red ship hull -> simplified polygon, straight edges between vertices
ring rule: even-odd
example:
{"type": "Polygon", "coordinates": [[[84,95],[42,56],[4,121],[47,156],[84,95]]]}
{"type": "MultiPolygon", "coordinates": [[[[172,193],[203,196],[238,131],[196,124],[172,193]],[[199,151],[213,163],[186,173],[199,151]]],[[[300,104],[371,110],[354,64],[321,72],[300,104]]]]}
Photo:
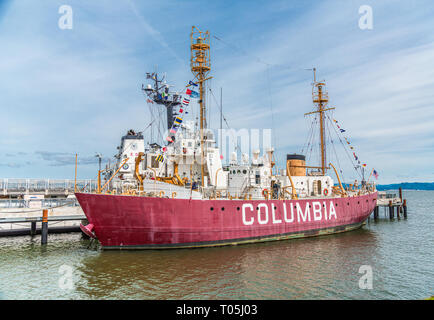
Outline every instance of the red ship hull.
{"type": "Polygon", "coordinates": [[[76,196],[90,224],[94,226],[93,231],[104,249],[149,249],[214,246],[287,239],[323,235],[353,230],[362,226],[376,206],[377,192],[365,195],[340,198],[327,198],[292,200],[200,200],[155,198],[132,196],[76,193],[76,196]]]}

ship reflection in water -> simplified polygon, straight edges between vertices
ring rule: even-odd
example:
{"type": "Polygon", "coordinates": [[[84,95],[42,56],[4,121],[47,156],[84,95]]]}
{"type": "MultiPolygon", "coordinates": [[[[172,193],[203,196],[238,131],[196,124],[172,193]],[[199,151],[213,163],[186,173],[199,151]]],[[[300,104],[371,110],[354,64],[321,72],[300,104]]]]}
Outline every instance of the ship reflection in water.
{"type": "Polygon", "coordinates": [[[351,233],[317,238],[218,248],[153,251],[101,251],[97,256],[84,258],[80,269],[82,280],[76,289],[89,298],[161,299],[290,299],[323,298],[335,299],[360,297],[361,291],[358,287],[358,281],[362,275],[358,273],[360,265],[372,265],[381,258],[376,253],[377,242],[375,235],[368,230],[362,229],[351,233]]]}

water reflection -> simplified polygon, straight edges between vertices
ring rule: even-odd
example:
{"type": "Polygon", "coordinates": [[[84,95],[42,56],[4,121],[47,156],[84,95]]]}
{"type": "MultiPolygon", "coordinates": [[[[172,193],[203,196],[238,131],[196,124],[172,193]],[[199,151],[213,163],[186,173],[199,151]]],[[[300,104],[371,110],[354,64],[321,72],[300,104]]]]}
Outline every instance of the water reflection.
{"type": "Polygon", "coordinates": [[[383,216],[379,222],[372,221],[361,229],[343,234],[313,238],[216,248],[171,250],[163,251],[104,251],[87,249],[89,242],[82,240],[80,234],[50,234],[47,246],[40,246],[40,236],[0,238],[0,296],[5,299],[207,299],[414,299],[422,299],[433,295],[434,271],[434,261],[432,257],[434,192],[405,192],[409,205],[408,220],[391,221],[383,216]],[[59,267],[65,264],[73,268],[75,289],[67,291],[59,288],[59,267]],[[374,273],[373,290],[362,290],[357,286],[361,276],[358,272],[361,265],[371,265],[374,273]]]}
{"type": "Polygon", "coordinates": [[[162,299],[293,299],[310,297],[315,298],[340,298],[335,293],[335,287],[352,285],[357,287],[359,277],[358,270],[361,264],[373,264],[377,259],[377,239],[375,233],[362,229],[350,233],[314,238],[215,248],[170,250],[158,251],[100,251],[97,255],[85,257],[78,268],[81,274],[81,280],[77,290],[89,298],[162,299]]]}

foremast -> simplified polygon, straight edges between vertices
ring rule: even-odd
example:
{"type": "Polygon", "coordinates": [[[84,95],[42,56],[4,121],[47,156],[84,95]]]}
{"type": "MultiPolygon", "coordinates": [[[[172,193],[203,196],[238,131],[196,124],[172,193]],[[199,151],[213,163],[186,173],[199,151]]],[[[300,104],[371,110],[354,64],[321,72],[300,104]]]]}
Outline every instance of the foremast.
{"type": "Polygon", "coordinates": [[[208,75],[211,69],[210,56],[210,35],[209,31],[203,32],[196,27],[192,26],[191,36],[190,34],[191,42],[191,71],[196,78],[199,85],[200,96],[199,100],[200,110],[200,134],[201,156],[201,185],[204,186],[205,172],[205,142],[206,138],[204,133],[207,126],[206,121],[206,107],[204,93],[205,81],[211,78],[208,75]]]}

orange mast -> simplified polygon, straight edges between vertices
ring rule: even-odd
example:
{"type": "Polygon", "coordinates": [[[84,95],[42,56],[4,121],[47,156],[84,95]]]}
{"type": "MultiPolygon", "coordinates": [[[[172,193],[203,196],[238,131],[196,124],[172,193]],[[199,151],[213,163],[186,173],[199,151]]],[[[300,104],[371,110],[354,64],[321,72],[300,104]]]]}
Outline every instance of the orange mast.
{"type": "Polygon", "coordinates": [[[314,105],[316,105],[317,110],[312,112],[306,113],[305,116],[310,114],[319,113],[320,117],[320,136],[321,166],[322,174],[325,175],[328,168],[326,166],[326,154],[325,131],[325,119],[324,112],[329,110],[336,109],[334,108],[326,108],[327,104],[329,100],[328,98],[328,94],[325,88],[325,81],[319,82],[316,81],[316,68],[313,68],[314,76],[313,88],[312,95],[314,105]]]}
{"type": "Polygon", "coordinates": [[[204,166],[204,141],[207,139],[204,136],[204,129],[206,129],[206,108],[204,98],[204,82],[212,77],[207,77],[211,69],[210,58],[210,36],[209,31],[203,32],[194,26],[192,26],[191,37],[191,70],[199,83],[200,99],[199,97],[200,111],[200,126],[201,148],[201,185],[204,186],[205,169],[204,166]]]}

